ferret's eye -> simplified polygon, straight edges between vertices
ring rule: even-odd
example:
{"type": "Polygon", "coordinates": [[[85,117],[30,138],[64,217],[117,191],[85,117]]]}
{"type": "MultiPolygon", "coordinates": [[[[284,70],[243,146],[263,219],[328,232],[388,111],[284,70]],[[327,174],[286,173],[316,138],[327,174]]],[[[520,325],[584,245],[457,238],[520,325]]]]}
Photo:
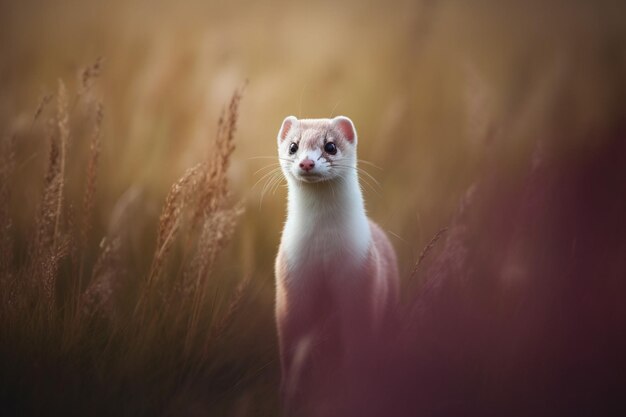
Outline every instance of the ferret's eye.
{"type": "Polygon", "coordinates": [[[294,154],[296,153],[298,149],[298,145],[295,143],[291,143],[289,147],[289,152],[290,154],[294,154]]]}
{"type": "Polygon", "coordinates": [[[331,142],[329,142],[325,144],[324,149],[328,154],[334,155],[337,153],[337,149],[335,144],[331,142]]]}

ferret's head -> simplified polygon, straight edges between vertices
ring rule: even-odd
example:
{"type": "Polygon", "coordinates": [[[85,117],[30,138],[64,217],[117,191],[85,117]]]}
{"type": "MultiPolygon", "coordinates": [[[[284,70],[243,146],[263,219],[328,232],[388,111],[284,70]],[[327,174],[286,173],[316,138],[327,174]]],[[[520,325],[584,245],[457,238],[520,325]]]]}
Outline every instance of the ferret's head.
{"type": "Polygon", "coordinates": [[[344,177],[346,173],[356,170],[356,153],[357,137],[355,127],[349,118],[342,116],[338,116],[332,119],[307,119],[299,120],[293,116],[288,116],[283,122],[277,137],[279,162],[286,177],[307,183],[313,183],[333,180],[344,177]]]}

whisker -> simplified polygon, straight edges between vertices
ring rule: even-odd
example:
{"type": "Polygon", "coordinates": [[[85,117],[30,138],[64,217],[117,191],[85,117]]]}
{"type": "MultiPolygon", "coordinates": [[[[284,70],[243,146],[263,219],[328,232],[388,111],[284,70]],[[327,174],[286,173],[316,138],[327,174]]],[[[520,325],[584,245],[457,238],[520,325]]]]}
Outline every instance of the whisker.
{"type": "Polygon", "coordinates": [[[365,165],[371,166],[382,171],[384,171],[385,170],[381,167],[369,161],[361,159],[356,160],[360,163],[367,164],[365,165]]]}
{"type": "Polygon", "coordinates": [[[272,194],[273,196],[279,187],[280,187],[284,180],[285,179],[281,177],[279,181],[277,181],[275,186],[274,186],[272,190],[272,194]]]}
{"type": "Polygon", "coordinates": [[[280,169],[280,167],[273,167],[271,170],[263,174],[255,184],[255,185],[257,184],[266,177],[279,171],[280,169]]]}
{"type": "Polygon", "coordinates": [[[371,179],[376,185],[382,189],[382,187],[379,181],[368,172],[361,168],[353,166],[332,163],[331,166],[338,167],[354,169],[355,170],[359,173],[361,173],[371,179]]]}
{"type": "Polygon", "coordinates": [[[332,167],[339,167],[346,168],[357,169],[357,167],[349,165],[339,164],[338,164],[334,162],[328,164],[332,167]]]}
{"type": "Polygon", "coordinates": [[[278,166],[280,166],[280,163],[276,162],[271,164],[270,164],[263,167],[257,170],[253,173],[253,175],[257,175],[260,172],[270,167],[275,169],[278,166]]]}
{"type": "Polygon", "coordinates": [[[259,201],[259,209],[261,209],[264,196],[269,183],[274,180],[275,177],[270,177],[265,183],[262,189],[259,201]]]}
{"type": "MultiPolygon", "coordinates": [[[[379,191],[375,186],[370,183],[370,179],[367,178],[369,177],[364,176],[360,176],[360,182],[369,187],[369,189],[379,197],[382,197],[379,191]]],[[[370,175],[367,172],[363,171],[359,171],[358,168],[352,166],[344,165],[331,164],[332,167],[348,168],[356,170],[358,172],[363,172],[371,178],[371,180],[375,181],[376,184],[380,190],[381,192],[382,190],[382,186],[370,175]]]]}
{"type": "Polygon", "coordinates": [[[363,174],[370,178],[378,187],[382,188],[382,187],[379,181],[372,175],[368,172],[362,168],[358,167],[356,167],[356,168],[358,172],[363,174]]]}
{"type": "Polygon", "coordinates": [[[257,181],[251,188],[253,189],[261,182],[265,179],[272,176],[273,175],[278,173],[280,169],[281,168],[274,168],[274,169],[266,173],[262,176],[257,181]]]}
{"type": "Polygon", "coordinates": [[[259,159],[276,159],[280,160],[289,161],[291,162],[292,160],[287,158],[283,158],[278,156],[254,156],[256,157],[251,157],[247,158],[248,160],[259,159]]]}
{"type": "Polygon", "coordinates": [[[263,199],[266,194],[271,188],[276,181],[280,182],[282,179],[282,175],[277,175],[270,177],[270,178],[265,184],[262,190],[259,204],[259,208],[261,208],[263,200],[263,199]]]}
{"type": "Polygon", "coordinates": [[[381,188],[383,188],[382,187],[379,181],[368,172],[360,168],[358,168],[358,171],[363,174],[370,178],[373,182],[381,188]]]}
{"type": "Polygon", "coordinates": [[[280,181],[283,177],[282,173],[276,173],[270,177],[269,178],[265,184],[262,190],[262,196],[268,192],[273,186],[276,181],[280,181]]]}
{"type": "Polygon", "coordinates": [[[359,182],[359,183],[362,193],[365,193],[366,191],[374,193],[377,197],[381,197],[380,193],[373,187],[370,183],[363,179],[359,182]]]}

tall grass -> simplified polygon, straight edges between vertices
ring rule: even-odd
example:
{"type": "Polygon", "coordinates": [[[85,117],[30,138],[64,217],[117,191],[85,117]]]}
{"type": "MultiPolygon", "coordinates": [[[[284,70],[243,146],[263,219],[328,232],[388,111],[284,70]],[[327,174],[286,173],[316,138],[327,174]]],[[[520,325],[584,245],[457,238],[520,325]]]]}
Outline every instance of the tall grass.
{"type": "MultiPolygon", "coordinates": [[[[134,216],[142,214],[132,211],[133,196],[121,202],[120,214],[98,248],[90,248],[93,212],[97,190],[103,119],[106,113],[100,100],[87,94],[102,65],[99,61],[82,72],[78,89],[71,100],[64,82],[59,80],[56,95],[56,108],[47,121],[45,132],[49,149],[39,209],[32,223],[32,234],[25,256],[15,258],[11,216],[9,204],[15,166],[15,134],[3,142],[1,184],[2,243],[0,278],[1,402],[3,411],[39,414],[69,413],[145,415],[186,413],[189,403],[177,404],[177,392],[200,379],[224,383],[225,387],[207,388],[210,397],[217,397],[243,377],[248,372],[222,358],[219,346],[248,293],[250,277],[243,277],[239,283],[211,283],[216,261],[231,239],[243,209],[241,204],[232,202],[227,173],[233,151],[242,89],[236,91],[219,119],[210,152],[173,184],[165,200],[157,226],[156,245],[150,266],[138,276],[131,276],[127,253],[129,246],[124,230],[133,227],[134,216]],[[78,140],[88,140],[89,147],[82,200],[79,211],[66,195],[67,165],[71,146],[78,140]],[[72,128],[83,116],[91,126],[91,132],[81,138],[72,128]],[[89,262],[87,252],[98,252],[95,261],[89,262]]],[[[44,113],[50,98],[45,98],[35,112],[34,123],[44,113]]]]}

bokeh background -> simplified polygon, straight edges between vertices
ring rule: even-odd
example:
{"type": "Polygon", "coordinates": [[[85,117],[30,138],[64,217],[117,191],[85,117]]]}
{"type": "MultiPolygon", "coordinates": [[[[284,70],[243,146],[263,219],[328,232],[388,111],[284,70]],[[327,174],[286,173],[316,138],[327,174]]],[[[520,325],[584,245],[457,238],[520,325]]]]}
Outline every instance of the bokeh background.
{"type": "MultiPolygon", "coordinates": [[[[101,58],[102,69],[89,91],[103,103],[102,145],[92,233],[89,238],[88,264],[94,263],[120,202],[132,195],[136,201],[129,230],[128,265],[133,275],[142,276],[151,263],[161,205],[172,183],[187,169],[211,154],[218,117],[234,91],[247,82],[239,110],[238,126],[229,174],[233,202],[242,201],[245,207],[228,247],[219,257],[218,271],[211,278],[232,289],[241,276],[252,276],[251,312],[237,326],[245,335],[232,348],[244,363],[253,350],[264,370],[208,404],[199,400],[198,410],[223,410],[234,415],[271,415],[278,412],[275,392],[278,376],[273,329],[273,263],[284,218],[286,188],[267,191],[265,174],[274,160],[276,133],[285,115],[310,118],[346,115],[354,121],[359,135],[359,158],[372,163],[360,165],[378,181],[363,186],[369,215],[387,231],[397,251],[406,300],[420,287],[412,273],[420,254],[438,231],[451,225],[466,193],[481,177],[513,182],[527,171],[539,140],[558,137],[553,153],[563,162],[600,148],[616,127],[624,123],[626,80],[626,6],[620,1],[330,1],[308,2],[286,1],[19,1],[0,4],[0,124],[3,137],[17,136],[17,164],[12,187],[11,210],[16,248],[25,247],[40,200],[47,157],[46,119],[31,122],[42,97],[56,93],[58,79],[64,80],[70,91],[79,89],[81,69],[101,58]]],[[[88,152],[87,123],[78,123],[72,137],[65,187],[68,201],[80,201],[88,152]]]]}
{"type": "MultiPolygon", "coordinates": [[[[384,228],[398,235],[396,245],[404,272],[411,269],[411,261],[438,229],[448,224],[465,189],[471,184],[493,142],[505,143],[507,152],[498,156],[511,161],[511,169],[526,157],[536,139],[556,131],[569,137],[573,149],[586,132],[603,128],[623,112],[624,66],[624,7],[618,2],[455,2],[411,1],[390,3],[374,2],[232,2],[29,2],[3,3],[2,15],[1,117],[6,134],[28,125],[42,95],[55,92],[58,77],[74,83],[81,68],[103,57],[103,72],[94,87],[104,103],[105,121],[97,221],[102,231],[116,200],[131,186],[139,186],[162,198],[173,181],[209,150],[216,120],[235,88],[249,80],[242,106],[232,178],[237,198],[245,199],[248,208],[240,233],[250,235],[249,263],[269,272],[283,219],[285,194],[283,188],[260,201],[262,186],[251,187],[261,176],[254,172],[273,161],[248,158],[275,155],[275,135],[284,116],[291,114],[304,118],[345,114],[354,120],[360,137],[359,156],[383,169],[362,165],[382,184],[377,194],[365,187],[368,211],[384,228]]],[[[46,152],[39,152],[20,169],[24,202],[41,179],[34,174],[46,152]]],[[[36,148],[46,144],[30,143],[27,136],[19,146],[36,148]]],[[[20,211],[26,216],[33,204],[25,204],[20,211]]]]}

